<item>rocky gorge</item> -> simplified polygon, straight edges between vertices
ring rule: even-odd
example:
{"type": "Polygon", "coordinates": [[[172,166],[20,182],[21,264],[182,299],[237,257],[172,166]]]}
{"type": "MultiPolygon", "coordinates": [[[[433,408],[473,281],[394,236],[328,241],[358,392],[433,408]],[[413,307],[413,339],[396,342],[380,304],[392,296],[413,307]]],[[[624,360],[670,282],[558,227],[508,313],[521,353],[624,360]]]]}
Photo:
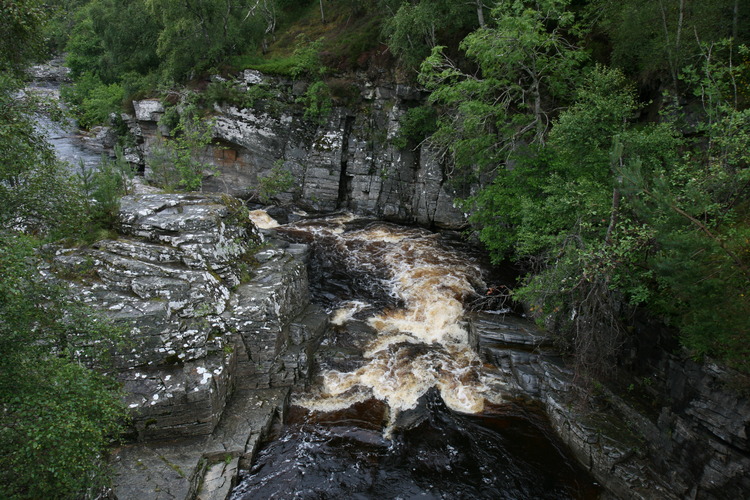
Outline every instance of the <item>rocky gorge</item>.
{"type": "MultiPolygon", "coordinates": [[[[421,91],[405,85],[366,83],[338,83],[342,96],[329,114],[319,121],[304,118],[304,107],[296,101],[307,90],[304,84],[267,76],[253,70],[246,70],[234,84],[244,91],[254,88],[264,89],[271,96],[258,100],[253,108],[214,103],[213,144],[206,148],[202,159],[213,168],[203,180],[203,190],[225,193],[244,198],[257,196],[258,182],[279,168],[292,174],[294,184],[274,194],[276,202],[283,204],[293,203],[307,210],[322,212],[346,209],[362,215],[400,222],[439,228],[461,228],[465,223],[464,214],[455,205],[455,192],[448,183],[441,161],[426,144],[412,144],[405,148],[397,148],[392,142],[399,132],[401,116],[410,108],[424,103],[421,91]]],[[[167,110],[160,100],[134,101],[134,116],[125,116],[138,145],[135,149],[143,166],[160,137],[170,133],[160,121],[167,110]]]]}
{"type": "MultiPolygon", "coordinates": [[[[294,186],[275,194],[275,201],[318,213],[345,209],[364,216],[433,228],[460,229],[466,224],[439,160],[425,144],[402,150],[388,142],[398,133],[399,116],[422,99],[416,90],[397,85],[361,83],[351,104],[335,107],[323,125],[303,120],[301,111],[259,110],[216,104],[214,143],[203,155],[216,168],[204,178],[204,194],[139,194],[123,198],[120,212],[121,234],[116,240],[102,240],[89,249],[58,250],[50,270],[68,280],[81,298],[115,318],[132,322],[132,345],[117,355],[117,366],[133,416],[132,441],[112,451],[116,498],[228,498],[241,470],[248,469],[261,443],[284,419],[291,392],[310,383],[316,367],[316,352],[330,325],[327,311],[310,301],[308,270],[311,249],[254,226],[238,198],[253,198],[259,181],[280,166],[294,175],[294,186]]],[[[535,325],[514,315],[479,312],[466,315],[472,345],[508,398],[519,397],[541,406],[556,434],[603,488],[603,498],[743,498],[750,489],[750,401],[732,388],[738,375],[712,364],[697,365],[680,353],[652,353],[643,364],[651,382],[642,386],[655,402],[646,408],[602,386],[592,398],[580,388],[574,375],[535,325]]],[[[134,115],[125,118],[137,141],[130,158],[145,165],[158,136],[165,107],[158,100],[135,101],[134,115]]],[[[237,85],[270,85],[289,95],[302,95],[298,85],[246,70],[237,85]]]]}

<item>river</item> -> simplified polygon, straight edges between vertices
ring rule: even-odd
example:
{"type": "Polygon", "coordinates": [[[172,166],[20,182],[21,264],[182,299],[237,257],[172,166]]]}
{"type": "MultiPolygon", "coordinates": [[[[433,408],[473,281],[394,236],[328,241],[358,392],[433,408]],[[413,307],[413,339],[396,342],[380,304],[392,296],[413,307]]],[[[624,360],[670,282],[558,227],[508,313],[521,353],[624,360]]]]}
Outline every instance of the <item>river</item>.
{"type": "MultiPolygon", "coordinates": [[[[542,410],[532,402],[507,395],[492,374],[493,367],[484,363],[477,353],[465,317],[466,303],[487,291],[487,269],[473,250],[454,238],[424,230],[341,214],[284,225],[275,230],[287,239],[309,243],[313,249],[310,269],[313,300],[330,311],[330,326],[315,359],[319,374],[308,389],[295,392],[286,420],[256,456],[251,469],[245,473],[231,495],[232,500],[270,499],[596,499],[601,489],[555,437],[542,410]]],[[[87,148],[72,125],[63,127],[42,116],[39,123],[60,158],[76,168],[96,168],[101,156],[87,148]]],[[[58,88],[41,84],[32,90],[57,96],[58,88]]]]}
{"type": "Polygon", "coordinates": [[[418,228],[404,227],[345,214],[281,226],[276,230],[294,241],[304,241],[312,245],[311,279],[314,300],[329,309],[331,326],[315,358],[320,374],[308,390],[295,393],[286,423],[261,451],[232,494],[234,500],[269,498],[331,499],[368,498],[597,499],[599,487],[578,466],[554,436],[543,413],[533,403],[506,395],[491,374],[493,367],[482,362],[474,348],[465,317],[465,303],[486,290],[487,271],[471,249],[450,238],[418,228]]]}
{"type": "MultiPolygon", "coordinates": [[[[84,143],[84,135],[77,127],[73,119],[62,122],[53,121],[46,114],[38,114],[36,118],[36,128],[45,135],[49,144],[54,148],[57,158],[70,164],[73,172],[78,172],[82,164],[86,170],[96,169],[100,163],[102,153],[94,151],[84,143]]],[[[58,102],[60,98],[60,85],[56,82],[41,82],[37,81],[28,86],[26,91],[45,96],[52,101],[58,102]]]]}

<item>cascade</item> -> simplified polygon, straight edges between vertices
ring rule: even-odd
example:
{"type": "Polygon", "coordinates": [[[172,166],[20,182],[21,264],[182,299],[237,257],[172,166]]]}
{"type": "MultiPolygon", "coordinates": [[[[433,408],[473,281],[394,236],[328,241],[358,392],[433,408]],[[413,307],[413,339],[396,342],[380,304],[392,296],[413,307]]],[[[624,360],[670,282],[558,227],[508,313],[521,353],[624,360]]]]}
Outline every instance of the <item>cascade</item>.
{"type": "MultiPolygon", "coordinates": [[[[422,229],[363,219],[347,213],[320,219],[307,219],[275,228],[291,240],[308,242],[313,248],[312,275],[313,297],[330,311],[330,329],[316,357],[319,375],[308,390],[295,394],[285,427],[257,456],[254,466],[235,489],[232,498],[370,498],[383,495],[388,498],[596,498],[598,490],[556,443],[542,413],[529,404],[504,395],[502,385],[478,357],[464,313],[464,305],[486,287],[481,264],[469,252],[437,234],[422,229]]],[[[255,213],[258,223],[277,226],[263,214],[255,213]]]]}
{"type": "MultiPolygon", "coordinates": [[[[48,142],[53,148],[58,159],[68,163],[77,171],[81,165],[87,170],[96,170],[101,160],[102,151],[93,151],[91,147],[84,144],[82,134],[77,128],[75,122],[71,121],[62,123],[54,121],[42,114],[38,114],[36,118],[37,127],[46,137],[48,142]]],[[[26,88],[26,92],[34,93],[52,101],[60,101],[60,88],[58,82],[36,82],[26,88]]]]}

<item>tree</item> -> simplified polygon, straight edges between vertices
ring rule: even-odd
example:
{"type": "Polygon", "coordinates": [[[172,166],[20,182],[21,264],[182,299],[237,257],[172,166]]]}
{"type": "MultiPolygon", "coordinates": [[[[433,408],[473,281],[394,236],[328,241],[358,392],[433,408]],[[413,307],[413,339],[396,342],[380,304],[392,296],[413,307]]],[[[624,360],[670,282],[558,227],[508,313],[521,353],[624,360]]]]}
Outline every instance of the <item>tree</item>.
{"type": "Polygon", "coordinates": [[[126,413],[113,381],[86,367],[93,360],[104,360],[103,355],[120,332],[106,321],[67,299],[65,292],[48,283],[39,274],[34,242],[26,237],[3,230],[0,234],[0,384],[0,493],[3,498],[78,498],[97,495],[106,482],[105,450],[118,433],[126,413]]]}
{"type": "Polygon", "coordinates": [[[703,119],[696,124],[697,139],[686,143],[683,154],[676,159],[668,170],[653,170],[635,162],[621,171],[625,189],[638,216],[653,228],[655,249],[648,262],[653,278],[651,308],[680,329],[682,341],[696,357],[712,356],[746,372],[750,371],[748,343],[750,336],[750,300],[747,295],[750,284],[750,229],[748,208],[750,201],[750,112],[735,83],[750,71],[748,60],[749,49],[729,39],[719,43],[702,45],[703,59],[685,70],[683,85],[691,88],[704,106],[703,119]]]}
{"type": "Polygon", "coordinates": [[[39,0],[0,0],[0,71],[5,72],[9,71],[16,72],[21,71],[29,61],[34,60],[43,53],[44,47],[42,29],[47,18],[43,3],[39,0]]]}
{"type": "Polygon", "coordinates": [[[81,197],[76,185],[56,159],[54,153],[42,134],[34,126],[33,115],[43,103],[31,94],[21,92],[21,82],[6,74],[0,73],[0,156],[3,160],[0,164],[0,227],[21,229],[30,232],[47,232],[58,236],[68,228],[77,226],[71,221],[80,220],[82,211],[81,197]]]}
{"type": "Polygon", "coordinates": [[[429,100],[443,110],[438,129],[431,141],[441,148],[459,168],[494,169],[507,163],[509,156],[527,146],[544,143],[553,111],[559,104],[555,99],[564,99],[577,77],[580,64],[585,58],[584,52],[569,42],[565,35],[573,26],[573,14],[566,10],[568,0],[545,0],[533,8],[520,1],[502,3],[492,11],[493,24],[472,32],[461,42],[460,47],[479,70],[475,73],[467,72],[444,54],[443,47],[436,47],[422,65],[419,80],[432,93],[429,100]]]}
{"type": "Polygon", "coordinates": [[[383,33],[391,52],[396,55],[407,68],[418,68],[421,62],[430,54],[431,50],[442,42],[446,41],[443,35],[451,35],[456,32],[467,31],[476,27],[478,22],[472,17],[472,6],[466,3],[447,0],[421,0],[399,2],[399,5],[391,5],[393,2],[383,2],[385,8],[391,11],[394,15],[388,17],[383,26],[383,33]]]}
{"type": "Polygon", "coordinates": [[[178,3],[167,0],[144,0],[151,14],[158,18],[162,28],[158,36],[157,53],[162,60],[162,70],[167,76],[180,80],[205,70],[220,62],[226,57],[239,51],[260,43],[264,35],[266,28],[263,12],[253,9],[258,0],[188,0],[178,3]]]}
{"type": "Polygon", "coordinates": [[[623,338],[624,297],[644,293],[638,280],[628,281],[648,245],[651,234],[624,204],[618,178],[621,165],[637,163],[653,171],[670,164],[674,159],[677,144],[669,127],[653,126],[635,129],[629,125],[639,106],[621,72],[598,66],[587,74],[576,91],[574,104],[560,114],[543,146],[536,149],[536,154],[516,163],[512,169],[499,169],[492,183],[471,199],[473,209],[471,221],[480,228],[479,234],[497,261],[510,256],[527,265],[529,273],[514,294],[532,305],[532,315],[541,319],[556,333],[561,345],[575,353],[575,364],[579,373],[592,375],[606,372],[612,367],[623,338]]]}
{"type": "Polygon", "coordinates": [[[593,0],[587,7],[594,31],[605,36],[609,45],[609,57],[612,63],[643,83],[663,80],[675,95],[681,93],[679,75],[682,68],[700,54],[700,43],[712,43],[731,36],[738,41],[747,36],[747,17],[750,13],[749,9],[740,9],[736,0],[710,0],[698,2],[691,2],[684,0],[626,0],[615,2],[608,0],[593,0]]]}
{"type": "Polygon", "coordinates": [[[65,290],[53,286],[40,275],[35,245],[27,233],[52,238],[68,234],[86,225],[81,192],[54,155],[41,133],[34,128],[33,117],[44,102],[22,91],[22,82],[14,77],[39,53],[44,19],[40,3],[31,1],[1,2],[3,35],[0,41],[0,204],[0,495],[4,498],[78,498],[97,494],[105,479],[104,453],[125,413],[113,381],[86,367],[94,360],[101,360],[117,334],[110,324],[66,298],[65,290]]]}
{"type": "Polygon", "coordinates": [[[194,105],[188,105],[181,112],[178,123],[172,131],[172,137],[163,139],[152,152],[149,164],[153,172],[153,180],[163,188],[168,190],[181,189],[188,191],[196,191],[201,189],[203,178],[210,166],[202,157],[206,148],[212,142],[214,121],[206,121],[197,115],[194,105]]]}

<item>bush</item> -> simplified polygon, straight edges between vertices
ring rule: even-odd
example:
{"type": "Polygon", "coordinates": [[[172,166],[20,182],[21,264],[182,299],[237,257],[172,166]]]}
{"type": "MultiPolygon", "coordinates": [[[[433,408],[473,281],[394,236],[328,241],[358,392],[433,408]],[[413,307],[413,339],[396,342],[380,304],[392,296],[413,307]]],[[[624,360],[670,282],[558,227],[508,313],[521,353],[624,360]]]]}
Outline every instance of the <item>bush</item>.
{"type": "Polygon", "coordinates": [[[174,137],[167,139],[163,138],[152,150],[149,162],[153,175],[151,180],[157,185],[167,190],[181,189],[187,191],[197,191],[201,189],[203,177],[210,166],[201,159],[201,155],[207,146],[211,143],[213,122],[207,122],[194,115],[189,111],[183,110],[178,125],[173,129],[174,137]]]}
{"type": "Polygon", "coordinates": [[[400,119],[400,128],[397,134],[392,140],[392,144],[398,148],[403,149],[410,145],[415,146],[434,133],[437,129],[437,113],[433,107],[428,105],[425,105],[414,108],[410,108],[400,119]]]}
{"type": "Polygon", "coordinates": [[[0,417],[0,496],[10,499],[31,498],[73,498],[94,497],[106,483],[106,449],[119,433],[126,414],[114,381],[86,367],[95,359],[101,366],[107,352],[121,337],[121,331],[83,306],[68,299],[64,290],[56,288],[41,279],[34,250],[35,242],[31,239],[1,231],[0,236],[0,364],[0,399],[4,402],[0,417]]]}
{"type": "Polygon", "coordinates": [[[324,81],[319,81],[310,85],[304,95],[297,100],[305,106],[304,118],[315,121],[320,124],[324,124],[330,115],[333,108],[333,104],[330,90],[324,81]]]}
{"type": "Polygon", "coordinates": [[[284,170],[282,164],[276,164],[268,175],[259,179],[258,197],[262,203],[269,203],[273,197],[282,192],[289,190],[294,184],[294,178],[291,172],[284,170]]]}
{"type": "Polygon", "coordinates": [[[93,126],[107,123],[111,114],[121,111],[126,92],[120,84],[104,84],[98,77],[91,73],[85,73],[73,86],[64,86],[61,90],[61,95],[71,108],[81,128],[87,129],[93,126]]]}
{"type": "Polygon", "coordinates": [[[97,170],[87,169],[81,163],[77,177],[85,200],[85,207],[90,223],[86,225],[84,239],[88,240],[95,239],[98,235],[116,228],[119,221],[120,198],[128,193],[128,184],[135,174],[131,166],[124,158],[122,150],[118,146],[115,150],[116,155],[115,160],[103,157],[97,170]]]}

